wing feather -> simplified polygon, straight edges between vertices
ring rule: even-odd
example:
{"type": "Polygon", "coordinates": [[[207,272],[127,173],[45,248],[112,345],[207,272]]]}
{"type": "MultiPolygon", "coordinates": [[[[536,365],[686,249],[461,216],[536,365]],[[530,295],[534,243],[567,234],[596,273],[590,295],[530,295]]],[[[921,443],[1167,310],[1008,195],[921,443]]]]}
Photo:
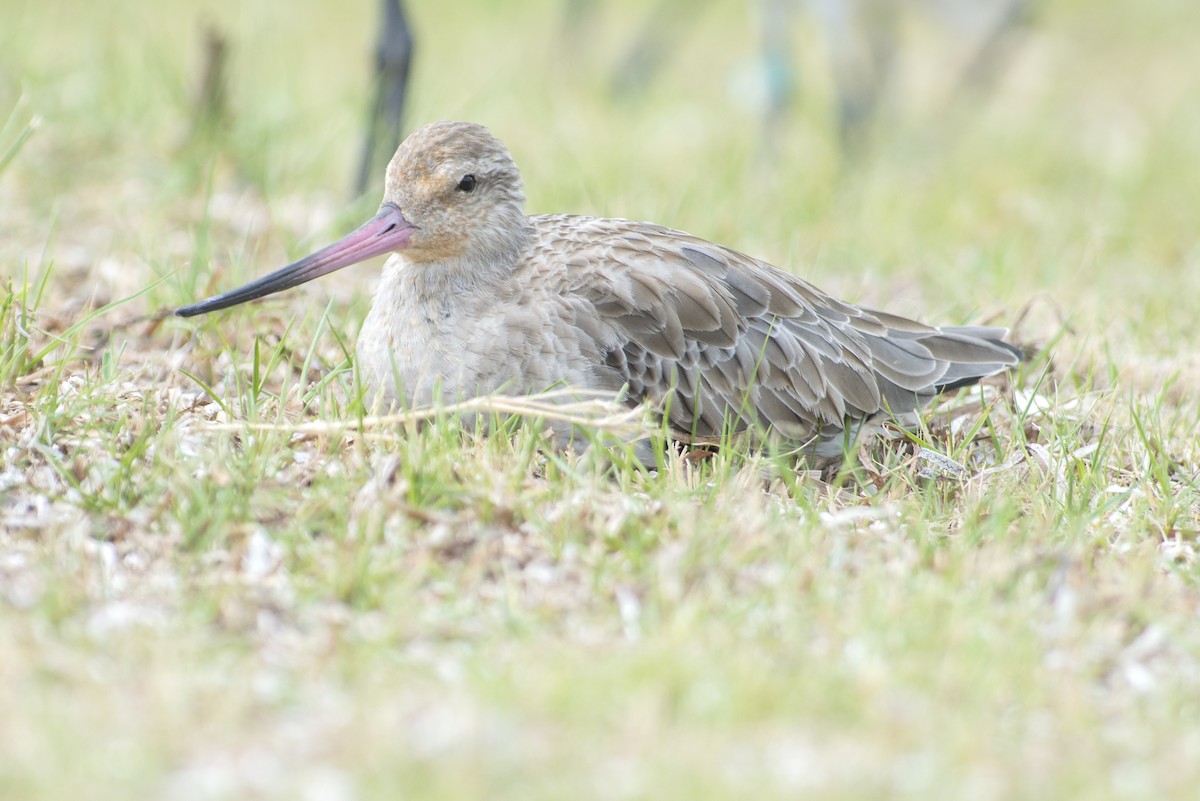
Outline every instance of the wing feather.
{"type": "Polygon", "coordinates": [[[1003,341],[1005,329],[989,327],[937,327],[838,301],[795,275],[689,235],[646,223],[558,216],[532,218],[540,228],[545,260],[569,264],[569,269],[546,270],[542,279],[568,281],[554,292],[570,297],[569,315],[581,337],[586,337],[604,357],[604,368],[627,387],[632,401],[647,400],[662,406],[673,429],[685,438],[713,438],[723,431],[765,426],[793,439],[819,436],[824,443],[841,436],[846,427],[880,415],[910,412],[942,389],[972,382],[1016,364],[1020,352],[1003,341]]]}

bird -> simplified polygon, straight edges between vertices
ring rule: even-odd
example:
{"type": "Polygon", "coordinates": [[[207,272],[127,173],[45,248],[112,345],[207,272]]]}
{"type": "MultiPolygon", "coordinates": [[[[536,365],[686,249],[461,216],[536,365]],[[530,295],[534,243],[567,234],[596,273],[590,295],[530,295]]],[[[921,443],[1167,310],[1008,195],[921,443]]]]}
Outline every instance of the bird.
{"type": "MultiPolygon", "coordinates": [[[[815,459],[837,460],[859,433],[889,420],[910,420],[938,394],[972,384],[1017,365],[1023,353],[1005,340],[1007,328],[984,326],[934,326],[838,300],[791,272],[696,236],[649,222],[566,214],[527,215],[521,175],[506,146],[480,124],[442,120],[418,128],[401,143],[386,170],[384,199],[373,219],[323,249],[232,291],[175,310],[182,318],[212,312],[291,288],[374,256],[390,254],[359,334],[355,362],[376,403],[406,408],[471,399],[493,393],[532,394],[554,387],[614,393],[630,404],[650,406],[675,441],[701,446],[742,435],[784,440],[815,459]]],[[[559,444],[568,447],[575,432],[555,429],[559,444]]],[[[654,455],[642,448],[638,457],[649,464],[654,455]]]]}

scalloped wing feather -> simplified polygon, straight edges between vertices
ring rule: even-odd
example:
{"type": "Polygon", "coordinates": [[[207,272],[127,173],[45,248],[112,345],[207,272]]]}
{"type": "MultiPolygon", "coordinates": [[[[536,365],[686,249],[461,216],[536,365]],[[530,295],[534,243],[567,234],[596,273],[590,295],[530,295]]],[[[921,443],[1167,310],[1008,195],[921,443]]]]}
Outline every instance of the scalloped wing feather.
{"type": "Polygon", "coordinates": [[[615,380],[629,387],[631,400],[656,403],[678,435],[687,440],[713,440],[724,431],[773,430],[789,438],[828,441],[840,437],[848,424],[915,410],[944,388],[971,382],[1016,364],[1020,352],[1002,341],[1005,329],[988,327],[934,327],[884,312],[861,308],[834,299],[802,279],[763,262],[686,234],[648,223],[558,215],[532,218],[542,251],[529,261],[545,264],[537,280],[564,283],[558,296],[572,298],[568,314],[579,336],[590,338],[615,380]]]}

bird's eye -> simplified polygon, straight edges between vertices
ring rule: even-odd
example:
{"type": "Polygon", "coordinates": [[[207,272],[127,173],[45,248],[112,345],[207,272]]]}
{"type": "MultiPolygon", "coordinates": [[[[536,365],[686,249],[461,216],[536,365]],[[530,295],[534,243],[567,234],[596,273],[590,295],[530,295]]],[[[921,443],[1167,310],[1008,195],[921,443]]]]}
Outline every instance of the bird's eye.
{"type": "Polygon", "coordinates": [[[465,174],[460,180],[457,185],[457,189],[464,192],[471,192],[475,188],[477,181],[476,177],[472,174],[465,174]]]}

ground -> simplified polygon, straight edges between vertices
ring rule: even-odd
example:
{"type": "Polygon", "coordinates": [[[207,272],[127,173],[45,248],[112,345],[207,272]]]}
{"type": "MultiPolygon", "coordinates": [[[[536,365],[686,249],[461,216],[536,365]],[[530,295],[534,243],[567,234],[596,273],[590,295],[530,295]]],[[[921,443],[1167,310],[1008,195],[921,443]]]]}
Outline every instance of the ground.
{"type": "MultiPolygon", "coordinates": [[[[732,3],[705,8],[647,87],[616,98],[609,89],[616,62],[646,10],[631,0],[598,8],[583,30],[567,27],[557,4],[453,1],[410,5],[419,38],[408,124],[449,117],[484,122],[509,145],[525,176],[530,209],[654,219],[770,260],[847,299],[936,322],[1007,324],[1030,358],[1015,374],[947,400],[912,434],[869,443],[840,473],[817,475],[785,453],[674,454],[654,473],[547,450],[538,416],[498,417],[491,437],[436,419],[426,426],[365,419],[350,361],[377,268],[366,265],[264,303],[185,322],[162,313],[281,265],[366,219],[379,197],[349,198],[367,101],[373,2],[281,8],[269,3],[1,2],[5,43],[0,56],[0,370],[0,796],[7,798],[319,799],[424,798],[1192,798],[1200,781],[1200,493],[1197,182],[1200,171],[1200,16],[1191,0],[1107,3],[1045,0],[994,87],[971,95],[952,91],[954,35],[924,16],[905,22],[894,92],[864,153],[838,153],[820,31],[799,19],[793,38],[800,80],[781,135],[765,144],[747,89],[756,35],[751,11],[732,3]],[[228,40],[227,93],[214,115],[199,112],[207,25],[228,40]]],[[[578,409],[601,438],[615,425],[653,426],[598,402],[578,409]]]]}

